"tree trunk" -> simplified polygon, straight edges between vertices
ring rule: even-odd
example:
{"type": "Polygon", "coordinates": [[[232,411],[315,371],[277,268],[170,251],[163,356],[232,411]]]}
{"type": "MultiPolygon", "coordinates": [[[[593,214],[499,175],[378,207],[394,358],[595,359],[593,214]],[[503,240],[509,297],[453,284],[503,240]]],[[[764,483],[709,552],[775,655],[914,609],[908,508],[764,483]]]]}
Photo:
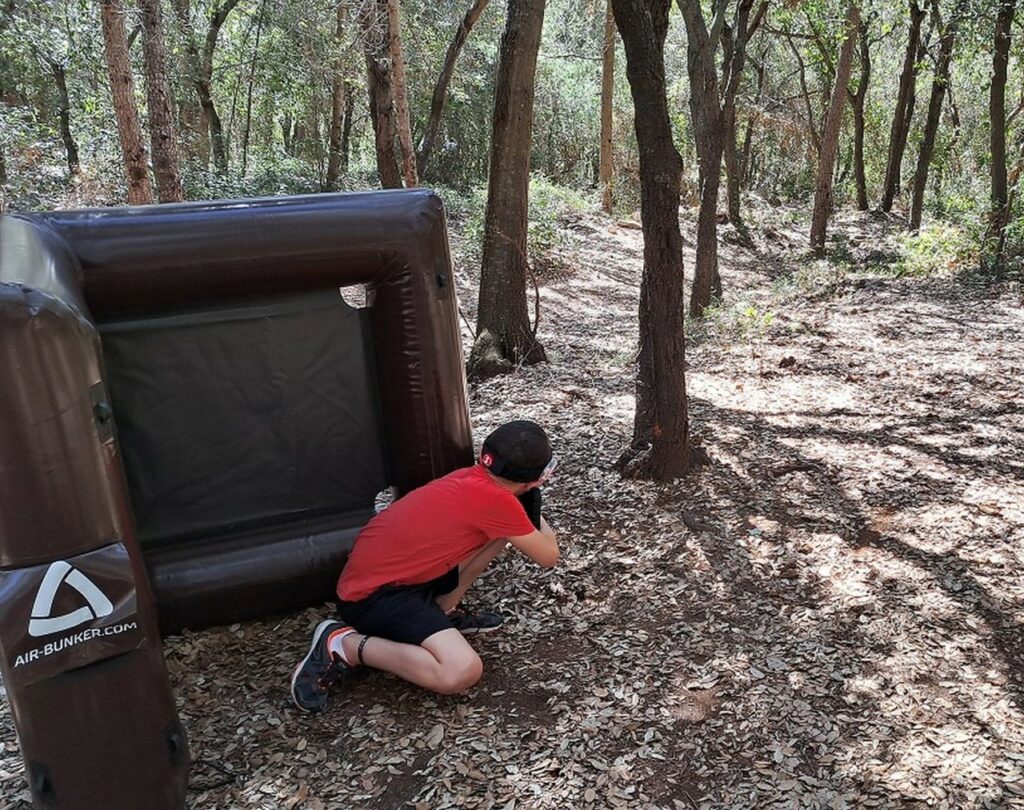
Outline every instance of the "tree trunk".
{"type": "Polygon", "coordinates": [[[69,173],[73,177],[80,174],[80,162],[78,148],[70,126],[70,103],[64,66],[58,61],[54,59],[47,59],[55,83],[58,95],[58,103],[59,127],[65,150],[69,173]]]}
{"type": "Polygon", "coordinates": [[[346,81],[344,90],[345,98],[344,120],[341,138],[341,168],[342,172],[347,172],[349,167],[350,147],[352,124],[354,112],[355,92],[350,82],[346,81]]]}
{"type": "Polygon", "coordinates": [[[725,57],[723,61],[723,156],[726,172],[727,208],[729,220],[746,240],[748,235],[741,216],[741,187],[743,174],[737,140],[737,111],[736,102],[746,60],[746,49],[750,39],[764,18],[768,8],[768,0],[762,0],[754,19],[747,27],[747,17],[751,3],[742,1],[738,7],[736,34],[723,39],[725,57]],[[728,78],[735,72],[735,78],[731,83],[728,78]]]}
{"type": "Polygon", "coordinates": [[[612,7],[626,55],[626,70],[635,109],[635,127],[640,162],[641,210],[644,238],[644,261],[639,310],[640,345],[637,359],[636,408],[631,446],[619,463],[626,476],[670,480],[687,472],[692,462],[685,382],[685,348],[684,325],[685,301],[682,244],[678,217],[682,161],[674,145],[667,105],[664,54],[670,0],[612,0],[612,7]]]}
{"type": "Polygon", "coordinates": [[[335,54],[332,77],[331,102],[331,119],[329,129],[329,139],[328,160],[325,179],[325,187],[327,191],[337,191],[343,159],[342,142],[343,127],[348,125],[345,114],[348,105],[347,84],[344,79],[345,60],[344,55],[344,32],[347,21],[347,6],[343,3],[338,3],[336,10],[336,22],[334,42],[335,54]]]}
{"type": "Polygon", "coordinates": [[[402,188],[402,180],[395,151],[395,132],[394,109],[386,39],[386,21],[380,18],[377,2],[363,3],[360,16],[364,37],[364,47],[368,77],[368,88],[370,115],[375,137],[375,147],[379,179],[383,188],[402,188]]]}
{"type": "Polygon", "coordinates": [[[160,0],[137,0],[142,15],[143,35],[143,52],[146,70],[147,105],[155,183],[159,202],[181,202],[184,198],[179,170],[178,135],[174,119],[167,68],[167,61],[160,0]]]}
{"type": "Polygon", "coordinates": [[[395,110],[398,138],[401,150],[404,179],[406,187],[414,187],[418,185],[416,158],[412,139],[404,56],[402,51],[399,0],[380,0],[386,7],[388,38],[388,48],[390,55],[395,110]]]}
{"type": "Polygon", "coordinates": [[[120,0],[101,0],[101,17],[105,49],[114,109],[128,184],[128,200],[130,204],[149,204],[154,201],[147,170],[147,158],[134,96],[134,84],[130,66],[124,23],[125,10],[120,0]]]}
{"type": "MultiPolygon", "coordinates": [[[[741,187],[749,187],[753,180],[753,163],[751,158],[752,148],[752,138],[754,123],[753,116],[748,116],[744,135],[739,174],[741,181],[741,187]]],[[[764,79],[766,68],[765,64],[766,52],[761,61],[756,67],[757,77],[756,106],[760,106],[763,96],[764,79]]]]}
{"type": "MultiPolygon", "coordinates": [[[[992,77],[989,105],[990,117],[991,191],[991,209],[987,236],[999,244],[1003,230],[1009,223],[1010,215],[1006,147],[1006,119],[1005,98],[1012,27],[1015,9],[1015,0],[1001,0],[996,22],[994,38],[992,77]]],[[[1001,255],[995,255],[997,265],[1001,260],[1001,255]]]]}
{"type": "Polygon", "coordinates": [[[285,153],[290,157],[294,157],[294,145],[292,140],[293,126],[292,116],[290,112],[286,112],[280,121],[282,133],[282,141],[285,153]]]}
{"type": "Polygon", "coordinates": [[[545,352],[530,326],[526,300],[528,196],[535,72],[545,9],[545,0],[509,0],[506,24],[501,42],[495,92],[487,203],[486,208],[476,337],[470,359],[471,372],[477,379],[510,371],[519,363],[531,364],[546,361],[545,352]]]}
{"type": "Polygon", "coordinates": [[[717,261],[717,208],[727,112],[735,110],[735,98],[742,69],[746,38],[747,21],[752,0],[740,0],[737,9],[737,18],[734,31],[727,31],[724,19],[725,3],[718,4],[710,29],[705,22],[699,0],[677,0],[687,29],[687,67],[690,89],[690,106],[699,167],[700,205],[698,217],[695,273],[690,302],[690,315],[700,318],[714,296],[721,298],[721,286],[717,261]],[[726,53],[721,88],[715,60],[720,37],[723,41],[726,53]]]}
{"type": "Polygon", "coordinates": [[[920,227],[922,217],[924,197],[930,164],[932,159],[951,62],[956,33],[968,0],[959,0],[947,23],[941,30],[938,55],[934,72],[929,106],[914,178],[909,226],[912,231],[917,231],[920,227]]]}
{"type": "Polygon", "coordinates": [[[251,132],[253,98],[255,74],[266,6],[266,0],[262,0],[258,16],[252,57],[249,68],[247,87],[246,109],[242,143],[242,161],[241,173],[244,177],[247,173],[248,157],[248,151],[251,132]]]}
{"type": "Polygon", "coordinates": [[[613,209],[613,101],[614,81],[615,25],[611,0],[607,0],[602,57],[601,106],[601,114],[598,181],[602,199],[602,208],[605,213],[611,214],[613,209]]]}
{"type": "Polygon", "coordinates": [[[470,32],[489,3],[489,0],[474,0],[457,29],[454,37],[448,48],[442,68],[434,85],[429,116],[423,136],[420,141],[417,156],[418,173],[422,178],[433,150],[439,129],[447,94],[447,89],[454,72],[455,65],[470,32]]]}
{"type": "Polygon", "coordinates": [[[864,149],[865,123],[865,101],[871,74],[870,47],[867,22],[862,21],[860,27],[860,73],[858,87],[851,99],[854,113],[854,153],[853,158],[858,210],[865,211],[869,209],[866,183],[864,149]]]}
{"type": "Polygon", "coordinates": [[[841,46],[828,112],[820,139],[820,148],[817,168],[815,196],[810,235],[810,247],[817,255],[824,253],[827,225],[832,205],[833,175],[852,65],[854,48],[856,43],[860,19],[860,9],[856,0],[851,0],[848,5],[844,40],[841,46]]]}
{"type": "Polygon", "coordinates": [[[887,162],[880,205],[881,210],[889,213],[899,189],[902,160],[909,132],[914,102],[916,78],[920,56],[922,22],[926,14],[925,9],[920,7],[917,0],[909,0],[910,25],[908,39],[891,128],[887,162]]]}
{"type": "Polygon", "coordinates": [[[190,17],[188,0],[171,0],[185,38],[186,50],[192,82],[198,97],[209,136],[215,169],[223,175],[228,169],[227,149],[220,117],[212,96],[213,58],[220,30],[230,13],[241,0],[226,0],[214,8],[207,31],[202,52],[198,48],[195,32],[190,17]]]}

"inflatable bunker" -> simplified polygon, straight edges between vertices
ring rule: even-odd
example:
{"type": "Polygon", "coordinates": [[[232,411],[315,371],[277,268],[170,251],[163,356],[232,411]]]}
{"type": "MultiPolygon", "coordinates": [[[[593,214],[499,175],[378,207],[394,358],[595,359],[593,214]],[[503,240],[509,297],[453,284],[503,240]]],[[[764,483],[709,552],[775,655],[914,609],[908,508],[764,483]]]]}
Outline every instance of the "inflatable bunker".
{"type": "Polygon", "coordinates": [[[346,552],[382,490],[406,491],[473,460],[456,303],[442,203],[432,191],[410,190],[14,215],[0,219],[0,664],[37,807],[169,808],[183,806],[188,756],[161,653],[160,632],[232,622],[329,600],[346,552]],[[365,299],[357,309],[345,302],[342,287],[365,299]]]}

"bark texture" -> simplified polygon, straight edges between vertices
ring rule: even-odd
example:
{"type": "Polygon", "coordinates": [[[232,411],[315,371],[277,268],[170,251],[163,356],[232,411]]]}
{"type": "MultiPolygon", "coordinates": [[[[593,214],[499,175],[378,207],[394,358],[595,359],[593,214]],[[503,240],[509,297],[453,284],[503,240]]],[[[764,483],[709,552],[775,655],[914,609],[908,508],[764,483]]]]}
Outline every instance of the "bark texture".
{"type": "Polygon", "coordinates": [[[149,204],[154,202],[147,167],[147,158],[135,100],[134,82],[131,71],[124,22],[125,10],[121,0],[101,0],[100,8],[106,58],[115,114],[127,179],[129,204],[149,204]]]}
{"type": "Polygon", "coordinates": [[[864,146],[865,130],[865,102],[871,75],[870,42],[868,38],[868,27],[866,22],[862,20],[859,33],[860,69],[857,89],[850,98],[854,114],[854,151],[853,158],[858,210],[865,211],[869,209],[865,168],[864,146]]]}
{"type": "MultiPolygon", "coordinates": [[[[744,170],[738,145],[737,120],[737,98],[746,61],[746,50],[751,39],[765,17],[769,4],[768,0],[763,0],[748,25],[744,37],[739,40],[731,35],[724,39],[723,74],[728,77],[731,63],[738,80],[731,87],[726,80],[724,87],[723,110],[724,147],[723,156],[726,173],[728,219],[745,240],[748,236],[741,215],[741,192],[744,170]]],[[[763,66],[759,72],[758,96],[762,90],[763,66]]]]}
{"type": "Polygon", "coordinates": [[[860,9],[857,2],[851,1],[848,5],[844,31],[844,37],[836,66],[836,72],[828,111],[819,141],[820,145],[816,178],[816,185],[810,237],[810,247],[817,254],[824,253],[827,225],[832,206],[833,176],[849,82],[852,69],[853,56],[860,24],[860,9]]]}
{"type": "Polygon", "coordinates": [[[739,0],[734,26],[728,28],[725,20],[726,2],[718,3],[710,27],[706,24],[699,0],[677,0],[687,29],[687,66],[690,88],[690,105],[698,163],[700,203],[697,228],[696,264],[690,302],[690,314],[699,318],[714,297],[721,298],[722,290],[717,261],[717,209],[723,152],[726,145],[726,126],[735,115],[735,98],[743,65],[749,15],[753,0],[739,0]],[[716,63],[716,53],[720,42],[724,42],[726,54],[721,84],[716,63]]]}
{"type": "Polygon", "coordinates": [[[398,138],[400,145],[404,180],[407,187],[414,187],[418,185],[416,158],[412,139],[405,64],[401,40],[400,8],[398,0],[382,0],[386,7],[388,50],[390,55],[394,103],[398,138]]]}
{"type": "Polygon", "coordinates": [[[159,202],[181,202],[184,198],[179,168],[178,137],[172,106],[160,0],[138,0],[142,18],[142,43],[146,74],[147,108],[155,183],[159,202]]]}
{"type": "MultiPolygon", "coordinates": [[[[939,25],[940,34],[938,54],[935,65],[929,105],[914,177],[909,224],[910,230],[917,231],[920,227],[923,211],[923,205],[929,170],[941,117],[941,112],[949,78],[949,74],[956,34],[963,15],[968,6],[968,0],[959,0],[951,15],[945,25],[939,25]]],[[[938,9],[933,9],[937,22],[938,18],[938,9]]]]}
{"type": "Polygon", "coordinates": [[[529,270],[527,258],[527,214],[535,72],[545,8],[545,0],[509,0],[506,24],[501,42],[495,96],[476,338],[470,358],[470,371],[477,379],[509,371],[520,363],[530,364],[547,360],[545,353],[531,328],[527,310],[526,283],[529,270]]]}
{"type": "Polygon", "coordinates": [[[418,173],[422,177],[434,148],[442,117],[448,89],[458,57],[473,27],[489,3],[489,0],[475,0],[463,18],[448,48],[443,65],[433,89],[429,118],[417,151],[417,163],[418,173]]]}
{"type": "Polygon", "coordinates": [[[926,11],[917,0],[910,0],[909,7],[910,24],[907,43],[891,127],[887,162],[879,208],[886,212],[891,211],[894,200],[899,191],[902,160],[905,150],[914,106],[916,77],[921,54],[921,30],[926,11]]]}
{"type": "Polygon", "coordinates": [[[610,0],[608,0],[606,11],[602,55],[601,112],[598,180],[602,201],[602,210],[611,215],[613,208],[613,111],[615,32],[615,22],[610,0]]]}
{"type": "Polygon", "coordinates": [[[624,475],[668,480],[686,473],[692,462],[685,381],[684,292],[682,245],[678,216],[682,162],[673,141],[667,103],[664,52],[670,0],[612,0],[612,7],[626,55],[626,70],[635,109],[635,127],[640,159],[641,211],[644,239],[644,261],[639,310],[640,345],[637,360],[636,407],[632,445],[620,461],[624,475]]]}
{"type": "Polygon", "coordinates": [[[383,188],[402,188],[402,178],[395,149],[396,128],[388,53],[386,20],[380,16],[377,2],[365,3],[360,13],[368,78],[368,89],[370,116],[375,136],[375,147],[379,179],[383,188]]]}
{"type": "Polygon", "coordinates": [[[348,123],[346,116],[347,92],[348,88],[344,79],[345,65],[343,50],[345,29],[347,21],[347,6],[343,3],[338,3],[336,10],[335,35],[334,39],[335,57],[332,75],[331,100],[331,116],[329,130],[328,160],[325,178],[325,190],[330,191],[338,191],[343,159],[342,138],[344,128],[348,123]]]}
{"type": "Polygon", "coordinates": [[[62,63],[54,59],[47,59],[58,95],[58,107],[59,129],[65,149],[65,153],[70,175],[77,176],[80,172],[80,162],[78,148],[71,129],[70,116],[70,103],[66,80],[66,72],[62,63]]]}

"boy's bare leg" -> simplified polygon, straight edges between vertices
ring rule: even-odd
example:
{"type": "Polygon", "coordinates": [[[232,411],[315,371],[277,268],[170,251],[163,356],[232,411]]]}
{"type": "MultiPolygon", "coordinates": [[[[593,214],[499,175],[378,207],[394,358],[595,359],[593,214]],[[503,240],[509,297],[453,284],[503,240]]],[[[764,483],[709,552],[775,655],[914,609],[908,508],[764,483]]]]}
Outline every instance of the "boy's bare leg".
{"type": "MultiPolygon", "coordinates": [[[[457,629],[446,629],[433,634],[423,641],[421,646],[395,642],[375,636],[370,637],[363,650],[363,661],[369,666],[387,671],[415,684],[439,693],[452,694],[463,691],[477,682],[482,675],[483,667],[479,657],[457,629]]],[[[352,662],[358,661],[358,647],[364,634],[353,633],[341,639],[346,658],[352,662]]]]}
{"type": "MultiPolygon", "coordinates": [[[[372,635],[363,650],[363,662],[369,666],[389,672],[418,685],[436,692],[450,694],[460,692],[475,684],[481,678],[483,667],[481,660],[459,631],[453,628],[434,633],[419,645],[399,643],[372,635]]],[[[459,565],[459,582],[454,590],[437,598],[438,607],[446,611],[455,607],[475,580],[507,545],[507,540],[499,539],[489,543],[459,565]]],[[[358,648],[365,635],[353,633],[341,639],[346,659],[354,664],[358,659],[358,648]]]]}
{"type": "Polygon", "coordinates": [[[472,584],[493,560],[507,545],[507,540],[499,539],[489,543],[473,555],[462,562],[459,567],[459,579],[457,587],[451,592],[438,596],[436,600],[439,607],[446,612],[456,607],[472,584]]]}

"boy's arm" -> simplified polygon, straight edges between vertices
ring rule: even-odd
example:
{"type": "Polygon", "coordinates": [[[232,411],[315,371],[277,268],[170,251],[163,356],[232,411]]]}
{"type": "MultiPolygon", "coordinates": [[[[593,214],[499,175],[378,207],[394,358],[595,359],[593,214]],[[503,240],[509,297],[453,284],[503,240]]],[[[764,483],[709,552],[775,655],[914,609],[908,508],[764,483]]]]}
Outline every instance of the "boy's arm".
{"type": "Polygon", "coordinates": [[[543,567],[552,567],[558,562],[559,552],[556,535],[542,516],[539,529],[527,535],[507,538],[511,544],[543,567]]]}

